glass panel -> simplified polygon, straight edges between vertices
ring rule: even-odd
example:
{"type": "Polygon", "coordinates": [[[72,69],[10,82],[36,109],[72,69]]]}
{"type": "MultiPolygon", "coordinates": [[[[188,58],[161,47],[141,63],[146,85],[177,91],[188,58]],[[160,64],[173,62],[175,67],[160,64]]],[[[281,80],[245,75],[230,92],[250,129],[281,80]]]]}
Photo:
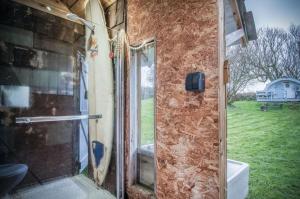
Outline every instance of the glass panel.
{"type": "Polygon", "coordinates": [[[137,111],[139,124],[137,124],[139,130],[138,135],[139,133],[138,164],[138,170],[137,174],[139,183],[152,189],[154,189],[154,158],[154,151],[155,119],[155,98],[154,92],[155,90],[155,47],[153,42],[145,47],[135,52],[136,60],[137,60],[136,67],[138,76],[137,95],[139,105],[136,107],[139,107],[137,111]]]}
{"type": "Polygon", "coordinates": [[[140,87],[141,111],[140,115],[141,119],[140,130],[141,131],[140,140],[141,145],[152,144],[154,143],[154,85],[155,72],[154,59],[154,46],[150,45],[141,50],[140,55],[140,82],[141,80],[140,87]]]}
{"type": "Polygon", "coordinates": [[[37,178],[42,181],[63,176],[73,175],[77,170],[76,163],[78,156],[79,121],[67,121],[24,124],[15,124],[15,117],[80,115],[80,95],[79,84],[80,65],[77,58],[77,51],[84,51],[84,31],[80,33],[76,31],[74,23],[11,1],[2,1],[0,16],[0,137],[0,164],[15,163],[25,163],[33,173],[28,172],[21,185],[34,184],[38,182],[37,178]]]}
{"type": "Polygon", "coordinates": [[[29,108],[30,104],[30,87],[28,86],[18,86],[4,85],[0,85],[0,95],[1,97],[0,102],[0,106],[9,107],[29,108]]]}

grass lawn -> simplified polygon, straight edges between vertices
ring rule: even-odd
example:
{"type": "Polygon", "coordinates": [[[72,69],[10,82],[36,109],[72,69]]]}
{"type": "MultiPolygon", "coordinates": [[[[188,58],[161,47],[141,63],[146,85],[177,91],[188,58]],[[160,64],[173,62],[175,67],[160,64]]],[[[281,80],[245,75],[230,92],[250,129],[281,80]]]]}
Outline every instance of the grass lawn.
{"type": "Polygon", "coordinates": [[[141,138],[141,144],[149,144],[154,143],[154,113],[153,98],[149,98],[149,99],[142,100],[141,107],[141,133],[142,131],[141,138]]]}
{"type": "Polygon", "coordinates": [[[228,158],[248,163],[250,167],[249,199],[293,199],[300,198],[300,106],[291,109],[286,106],[282,109],[272,109],[267,112],[263,112],[259,110],[261,104],[254,102],[241,101],[234,103],[234,107],[228,107],[228,158]]]}

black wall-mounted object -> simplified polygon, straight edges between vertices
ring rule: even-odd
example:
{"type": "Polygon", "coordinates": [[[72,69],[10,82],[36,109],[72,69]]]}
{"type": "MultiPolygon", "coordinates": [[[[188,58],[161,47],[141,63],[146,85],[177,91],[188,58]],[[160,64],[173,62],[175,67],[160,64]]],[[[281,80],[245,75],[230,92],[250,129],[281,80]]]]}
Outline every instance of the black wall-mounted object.
{"type": "Polygon", "coordinates": [[[205,90],[205,77],[204,73],[200,72],[197,72],[193,73],[189,73],[186,78],[185,87],[187,91],[204,92],[205,90]]]}

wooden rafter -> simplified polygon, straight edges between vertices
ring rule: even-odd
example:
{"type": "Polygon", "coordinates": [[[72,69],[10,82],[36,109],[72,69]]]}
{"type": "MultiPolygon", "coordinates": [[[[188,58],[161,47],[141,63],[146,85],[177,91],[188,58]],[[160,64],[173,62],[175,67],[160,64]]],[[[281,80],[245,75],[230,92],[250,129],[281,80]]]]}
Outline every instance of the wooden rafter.
{"type": "Polygon", "coordinates": [[[58,0],[12,0],[16,2],[41,11],[48,13],[67,19],[66,14],[70,13],[70,11],[66,5],[60,1],[58,0]]]}
{"type": "MultiPolygon", "coordinates": [[[[237,0],[230,0],[230,1],[232,8],[234,18],[236,22],[237,27],[238,31],[240,29],[245,30],[245,29],[242,22],[241,14],[239,9],[237,0]]],[[[248,43],[246,36],[244,35],[241,39],[242,45],[246,45],[247,41],[248,43]]]]}

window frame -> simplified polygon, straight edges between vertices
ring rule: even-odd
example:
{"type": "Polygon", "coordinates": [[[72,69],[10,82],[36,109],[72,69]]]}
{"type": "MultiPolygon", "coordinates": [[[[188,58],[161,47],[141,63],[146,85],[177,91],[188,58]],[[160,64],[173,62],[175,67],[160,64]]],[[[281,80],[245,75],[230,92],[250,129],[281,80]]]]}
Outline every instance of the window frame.
{"type": "MultiPolygon", "coordinates": [[[[130,140],[129,165],[129,185],[133,185],[137,184],[149,188],[148,186],[139,183],[139,173],[138,169],[139,165],[139,154],[147,157],[153,158],[154,164],[154,192],[156,192],[156,167],[157,169],[155,158],[156,160],[156,103],[157,73],[156,75],[157,59],[156,42],[155,38],[151,38],[144,41],[145,44],[143,48],[137,49],[134,48],[130,50],[130,56],[131,60],[129,65],[130,65],[129,75],[130,85],[129,83],[130,95],[129,105],[130,109],[130,140]],[[154,54],[154,71],[153,94],[153,105],[154,111],[153,115],[154,119],[153,124],[154,125],[153,132],[153,139],[154,150],[153,155],[145,154],[140,151],[141,141],[141,59],[137,58],[141,56],[141,50],[145,47],[153,44],[154,54]]],[[[133,46],[140,46],[141,43],[138,44],[133,46]]]]}

